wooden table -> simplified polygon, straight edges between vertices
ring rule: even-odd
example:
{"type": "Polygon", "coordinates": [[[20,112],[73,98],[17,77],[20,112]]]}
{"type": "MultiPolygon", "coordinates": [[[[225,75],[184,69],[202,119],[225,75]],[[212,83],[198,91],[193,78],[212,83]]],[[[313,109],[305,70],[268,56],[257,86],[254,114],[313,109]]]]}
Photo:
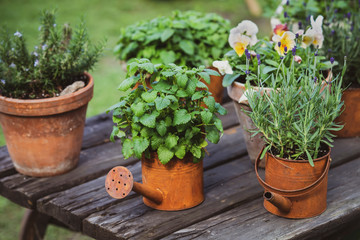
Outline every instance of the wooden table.
{"type": "Polygon", "coordinates": [[[67,174],[50,178],[33,178],[16,173],[5,146],[0,149],[0,194],[21,206],[31,209],[24,218],[22,233],[24,239],[40,238],[44,233],[47,222],[54,222],[97,239],[155,239],[159,238],[172,239],[180,238],[185,239],[309,239],[318,239],[339,236],[354,229],[360,229],[360,138],[344,139],[336,139],[332,154],[332,167],[329,173],[328,194],[328,210],[320,216],[302,220],[290,220],[278,217],[266,212],[262,205],[262,197],[263,191],[256,179],[253,166],[250,162],[232,102],[223,105],[228,109],[228,115],[222,117],[225,133],[218,145],[210,144],[207,149],[210,155],[205,157],[204,164],[205,201],[200,205],[191,209],[175,212],[166,212],[154,210],[144,205],[140,196],[134,193],[122,200],[115,200],[108,196],[104,187],[105,176],[112,167],[119,165],[127,166],[132,172],[136,181],[141,181],[141,173],[140,162],[135,159],[123,160],[120,144],[109,142],[108,138],[112,128],[111,115],[102,114],[88,119],[86,124],[82,150],[78,167],[67,174]]]}

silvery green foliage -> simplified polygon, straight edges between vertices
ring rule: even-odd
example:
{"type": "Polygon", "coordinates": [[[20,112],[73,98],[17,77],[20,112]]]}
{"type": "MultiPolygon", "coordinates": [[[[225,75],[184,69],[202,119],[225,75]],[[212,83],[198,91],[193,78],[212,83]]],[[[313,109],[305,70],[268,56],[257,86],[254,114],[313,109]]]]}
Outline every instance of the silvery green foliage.
{"type": "MultiPolygon", "coordinates": [[[[341,100],[342,92],[341,86],[342,78],[336,77],[330,85],[324,81],[315,81],[313,72],[309,69],[308,71],[304,71],[299,78],[295,79],[293,73],[289,71],[280,85],[277,81],[279,87],[267,94],[262,94],[264,89],[259,89],[259,91],[251,90],[246,93],[252,111],[248,112],[257,129],[252,130],[254,134],[263,133],[266,144],[263,154],[267,151],[275,150],[279,153],[278,156],[293,159],[307,159],[312,166],[313,164],[313,159],[317,159],[321,144],[332,146],[334,136],[330,131],[335,131],[340,130],[342,126],[334,122],[335,118],[341,113],[341,108],[344,104],[341,100]]],[[[274,85],[276,81],[274,74],[271,78],[274,85]]]]}
{"type": "Polygon", "coordinates": [[[122,145],[122,152],[125,158],[133,156],[140,158],[144,153],[148,158],[151,152],[157,152],[160,161],[165,164],[175,157],[182,159],[190,152],[195,162],[201,160],[204,156],[207,143],[206,139],[213,143],[217,143],[223,131],[221,120],[217,117],[216,113],[223,115],[226,111],[209,93],[205,84],[200,81],[200,77],[209,83],[211,75],[218,75],[217,72],[203,67],[189,69],[171,64],[165,65],[161,64],[155,65],[147,59],[136,59],[127,66],[127,78],[119,86],[120,91],[131,91],[121,98],[119,102],[108,110],[113,110],[113,120],[115,124],[110,139],[114,142],[115,136],[121,139],[122,145]]]}
{"type": "Polygon", "coordinates": [[[0,85],[1,95],[8,97],[26,99],[53,97],[67,86],[78,80],[86,80],[83,73],[92,68],[97,61],[103,49],[103,44],[92,46],[89,41],[84,21],[74,30],[66,24],[61,28],[56,24],[54,12],[43,10],[41,18],[41,24],[39,28],[39,34],[40,44],[36,46],[32,51],[27,48],[24,36],[18,31],[11,35],[4,29],[1,35],[0,54],[0,85]]]}

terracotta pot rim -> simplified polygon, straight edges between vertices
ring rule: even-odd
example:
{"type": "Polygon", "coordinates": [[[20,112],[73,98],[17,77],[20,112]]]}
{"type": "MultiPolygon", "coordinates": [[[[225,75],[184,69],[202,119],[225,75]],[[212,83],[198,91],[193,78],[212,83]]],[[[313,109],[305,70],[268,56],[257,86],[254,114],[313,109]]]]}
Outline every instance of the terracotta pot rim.
{"type": "Polygon", "coordinates": [[[2,113],[21,116],[43,116],[56,114],[65,112],[73,110],[86,104],[90,101],[93,95],[93,90],[94,84],[93,77],[89,73],[85,72],[84,73],[88,78],[88,82],[86,86],[72,93],[63,96],[47,98],[39,99],[21,99],[11,98],[5,97],[0,95],[0,112],[2,113]]]}
{"type": "Polygon", "coordinates": [[[360,87],[351,87],[347,88],[343,91],[348,92],[352,91],[359,92],[360,92],[360,87]]]}
{"type": "MultiPolygon", "coordinates": [[[[227,90],[229,95],[231,99],[238,102],[241,97],[246,90],[245,89],[245,84],[238,82],[234,81],[231,85],[227,87],[227,90]],[[243,92],[239,94],[236,93],[239,91],[243,92]]],[[[266,87],[262,87],[251,85],[252,88],[257,91],[260,88],[268,92],[273,90],[273,88],[266,87]]]]}
{"type": "MultiPolygon", "coordinates": [[[[278,157],[274,155],[268,151],[267,150],[267,154],[268,154],[272,157],[278,160],[285,161],[285,162],[298,163],[309,163],[309,161],[307,160],[295,160],[289,159],[278,157]]],[[[314,161],[312,162],[316,162],[321,161],[328,158],[329,157],[331,152],[331,148],[328,146],[326,147],[329,149],[326,155],[323,156],[312,160],[314,161]]]]}
{"type": "Polygon", "coordinates": [[[0,101],[3,101],[17,103],[24,103],[29,104],[34,103],[53,102],[60,101],[64,99],[69,98],[73,96],[79,95],[84,92],[94,84],[92,76],[89,73],[85,72],[83,74],[87,76],[89,80],[88,84],[84,87],[72,93],[61,96],[48,98],[36,99],[21,99],[6,97],[0,95],[0,101]]]}

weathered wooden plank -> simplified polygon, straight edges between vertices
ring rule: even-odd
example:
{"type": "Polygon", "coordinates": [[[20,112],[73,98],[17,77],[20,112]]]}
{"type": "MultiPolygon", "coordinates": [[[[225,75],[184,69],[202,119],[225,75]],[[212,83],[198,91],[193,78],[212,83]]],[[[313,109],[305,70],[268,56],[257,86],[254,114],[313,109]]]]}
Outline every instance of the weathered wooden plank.
{"type": "Polygon", "coordinates": [[[357,189],[360,182],[360,158],[334,168],[330,170],[328,186],[328,203],[327,210],[321,215],[313,218],[298,220],[291,220],[275,216],[267,212],[262,205],[262,199],[257,199],[253,201],[237,207],[226,212],[180,230],[167,237],[166,239],[234,239],[240,237],[244,239],[327,239],[334,236],[338,232],[352,224],[359,225],[360,217],[360,191],[357,189]]]}
{"type": "Polygon", "coordinates": [[[204,174],[205,193],[206,199],[202,204],[194,208],[186,210],[174,212],[158,211],[145,206],[140,197],[128,200],[113,206],[103,211],[95,213],[86,218],[83,223],[83,232],[88,235],[97,239],[150,239],[162,237],[195,222],[197,222],[219,213],[234,205],[246,201],[252,200],[261,195],[261,187],[252,179],[254,176],[250,161],[247,156],[207,170],[204,174]]]}
{"type": "Polygon", "coordinates": [[[220,116],[220,118],[222,121],[224,129],[227,129],[236,125],[239,125],[239,122],[236,114],[234,105],[232,101],[231,101],[222,105],[223,107],[227,109],[227,114],[224,116],[220,116]]]}
{"type": "MultiPolygon", "coordinates": [[[[50,215],[72,227],[72,229],[80,231],[81,229],[81,223],[84,218],[93,213],[120,202],[121,201],[110,198],[104,190],[104,176],[95,180],[67,190],[65,191],[46,196],[38,201],[37,207],[39,211],[50,215]]],[[[206,156],[204,160],[204,170],[213,168],[226,162],[246,155],[245,145],[243,144],[243,140],[239,127],[226,130],[218,145],[210,144],[207,148],[210,155],[206,156]]],[[[141,178],[141,168],[140,163],[138,163],[130,168],[130,169],[138,182],[141,178]]],[[[120,161],[118,165],[122,164],[120,161]]]]}
{"type": "Polygon", "coordinates": [[[53,177],[45,178],[34,178],[25,176],[17,173],[13,175],[0,179],[0,194],[8,198],[19,205],[29,208],[34,208],[37,200],[40,198],[55,192],[61,191],[83,183],[99,177],[103,175],[115,165],[121,162],[125,165],[131,164],[136,161],[135,159],[123,160],[119,143],[108,143],[85,150],[81,152],[79,164],[75,169],[65,174],[53,177]]]}
{"type": "MultiPolygon", "coordinates": [[[[135,203],[124,202],[98,213],[96,213],[86,218],[83,224],[83,231],[90,236],[101,239],[101,236],[107,236],[103,239],[110,239],[123,238],[127,239],[136,238],[157,238],[165,236],[176,229],[180,229],[194,222],[200,221],[221,212],[244,203],[245,199],[253,199],[261,196],[263,192],[257,181],[253,170],[253,166],[249,166],[249,172],[242,174],[240,170],[235,178],[225,183],[218,177],[214,184],[214,189],[208,191],[206,187],[207,202],[193,209],[175,213],[162,212],[152,210],[143,206],[141,200],[134,199],[131,201],[138,201],[138,205],[133,205],[135,203]],[[126,207],[127,204],[132,204],[131,210],[126,207]],[[133,215],[131,211],[135,211],[133,215]],[[125,216],[132,216],[128,218],[125,216]]],[[[350,157],[354,155],[352,152],[344,152],[340,154],[342,150],[334,147],[333,154],[337,157],[333,158],[333,162],[334,166],[339,165],[344,162],[348,161],[350,157]]],[[[211,184],[208,179],[205,178],[205,184],[211,184]]],[[[224,170],[221,174],[226,175],[228,170],[224,170]]],[[[240,167],[233,166],[235,169],[240,167]]]]}

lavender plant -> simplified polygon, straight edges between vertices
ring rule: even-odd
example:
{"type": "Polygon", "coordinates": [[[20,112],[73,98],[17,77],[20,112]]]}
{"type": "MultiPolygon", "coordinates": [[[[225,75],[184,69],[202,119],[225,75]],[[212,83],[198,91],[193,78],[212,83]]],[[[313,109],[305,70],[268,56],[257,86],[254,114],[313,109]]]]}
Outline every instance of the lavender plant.
{"type": "Polygon", "coordinates": [[[263,134],[266,145],[261,157],[268,151],[277,156],[294,160],[299,159],[308,160],[313,167],[313,160],[327,152],[326,146],[332,147],[333,138],[335,135],[330,131],[338,131],[343,127],[333,121],[340,115],[343,104],[341,100],[342,92],[341,88],[344,69],[341,75],[337,75],[331,82],[319,81],[316,76],[316,60],[308,69],[303,69],[297,76],[293,67],[285,73],[280,72],[276,75],[272,74],[270,78],[273,85],[278,87],[272,91],[264,95],[263,85],[260,77],[258,83],[261,88],[257,91],[250,87],[249,82],[245,95],[252,110],[247,112],[257,128],[251,130],[255,135],[259,133],[263,134]],[[280,74],[282,81],[277,81],[280,74]]]}
{"type": "Polygon", "coordinates": [[[57,25],[54,12],[43,10],[41,17],[41,24],[39,28],[39,32],[40,44],[36,46],[34,50],[30,52],[26,46],[25,37],[18,31],[11,35],[4,28],[1,34],[0,55],[0,94],[7,97],[25,99],[45,98],[57,96],[65,87],[78,80],[87,80],[84,71],[90,70],[97,61],[103,49],[104,44],[92,45],[89,40],[84,21],[74,30],[66,23],[61,30],[57,25]]]}

